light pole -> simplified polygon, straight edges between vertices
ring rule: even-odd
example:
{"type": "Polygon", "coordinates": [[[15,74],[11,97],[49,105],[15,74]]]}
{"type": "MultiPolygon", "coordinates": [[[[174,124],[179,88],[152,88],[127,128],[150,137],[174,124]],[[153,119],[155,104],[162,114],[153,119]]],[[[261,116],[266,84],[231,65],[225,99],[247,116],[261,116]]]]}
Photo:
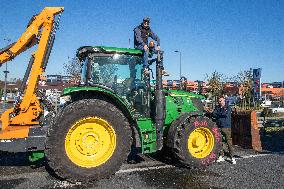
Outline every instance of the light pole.
{"type": "MultiPolygon", "coordinates": [[[[7,94],[7,79],[9,71],[7,69],[7,62],[5,66],[5,71],[3,71],[5,75],[5,80],[4,89],[3,93],[4,91],[4,97],[3,108],[7,107],[6,106],[7,94]]],[[[9,39],[4,39],[5,42],[6,40],[8,45],[9,44],[11,40],[9,39]]]]}
{"type": "Polygon", "coordinates": [[[180,89],[182,89],[182,85],[181,76],[182,78],[181,71],[181,51],[176,50],[173,52],[179,53],[180,57],[180,66],[179,64],[180,71],[179,75],[180,85],[180,89]]]}
{"type": "Polygon", "coordinates": [[[181,72],[181,52],[177,50],[176,50],[173,52],[179,53],[180,57],[179,56],[180,60],[180,63],[179,68],[180,66],[180,71],[179,76],[181,80],[181,75],[182,77],[181,72]]]}

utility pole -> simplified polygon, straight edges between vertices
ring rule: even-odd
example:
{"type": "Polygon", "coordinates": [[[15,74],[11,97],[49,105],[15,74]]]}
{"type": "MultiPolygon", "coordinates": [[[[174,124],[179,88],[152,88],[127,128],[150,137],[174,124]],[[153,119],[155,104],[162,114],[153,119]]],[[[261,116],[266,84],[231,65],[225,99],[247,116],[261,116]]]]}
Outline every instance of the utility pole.
{"type": "MultiPolygon", "coordinates": [[[[181,58],[182,54],[181,56],[181,51],[176,50],[173,52],[179,53],[179,60],[180,58],[179,62],[179,66],[180,70],[179,73],[180,83],[180,87],[181,85],[181,76],[182,78],[181,69],[181,58]]],[[[181,86],[180,88],[182,88],[181,86]]]]}
{"type": "MultiPolygon", "coordinates": [[[[6,107],[7,93],[7,79],[9,71],[6,69],[8,69],[7,66],[7,62],[5,65],[5,71],[3,71],[5,75],[4,89],[3,93],[5,94],[3,94],[4,96],[3,109],[7,108],[6,107]]],[[[9,45],[11,40],[12,39],[4,39],[4,41],[7,41],[7,45],[9,45]]]]}

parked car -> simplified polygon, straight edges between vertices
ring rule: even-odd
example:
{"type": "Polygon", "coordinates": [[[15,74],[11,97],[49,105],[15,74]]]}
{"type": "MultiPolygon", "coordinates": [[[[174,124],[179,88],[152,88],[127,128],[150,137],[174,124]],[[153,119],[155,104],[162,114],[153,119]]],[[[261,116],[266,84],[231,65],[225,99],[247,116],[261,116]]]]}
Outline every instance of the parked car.
{"type": "MultiPolygon", "coordinates": [[[[15,94],[13,93],[7,93],[6,98],[6,102],[14,102],[15,100],[15,94]]],[[[5,99],[4,94],[1,98],[1,101],[4,101],[5,99]]]]}
{"type": "Polygon", "coordinates": [[[260,106],[263,107],[270,107],[272,103],[273,102],[269,100],[266,100],[262,101],[262,102],[260,106]]]}
{"type": "Polygon", "coordinates": [[[273,112],[271,113],[284,113],[284,107],[276,107],[272,108],[268,108],[273,112]]]}

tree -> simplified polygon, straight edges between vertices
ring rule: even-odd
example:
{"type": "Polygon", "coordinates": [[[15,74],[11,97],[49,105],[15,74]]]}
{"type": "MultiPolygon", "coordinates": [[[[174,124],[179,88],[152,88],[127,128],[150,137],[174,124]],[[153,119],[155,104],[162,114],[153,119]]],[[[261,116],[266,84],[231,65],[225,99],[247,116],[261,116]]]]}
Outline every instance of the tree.
{"type": "Polygon", "coordinates": [[[64,63],[64,71],[66,75],[71,76],[71,79],[76,83],[78,83],[80,81],[81,77],[81,65],[78,58],[76,57],[74,57],[70,59],[68,57],[68,62],[66,63],[64,63]]]}
{"type": "Polygon", "coordinates": [[[223,91],[224,84],[225,80],[225,76],[224,75],[220,73],[215,70],[211,75],[206,74],[206,78],[209,88],[209,92],[214,98],[216,104],[216,98],[221,95],[222,95],[223,91]]]}
{"type": "Polygon", "coordinates": [[[249,107],[251,103],[253,98],[252,92],[253,88],[253,74],[251,69],[249,70],[240,71],[235,78],[235,80],[238,84],[240,89],[239,91],[241,99],[241,103],[243,108],[247,106],[248,103],[249,107]]]}

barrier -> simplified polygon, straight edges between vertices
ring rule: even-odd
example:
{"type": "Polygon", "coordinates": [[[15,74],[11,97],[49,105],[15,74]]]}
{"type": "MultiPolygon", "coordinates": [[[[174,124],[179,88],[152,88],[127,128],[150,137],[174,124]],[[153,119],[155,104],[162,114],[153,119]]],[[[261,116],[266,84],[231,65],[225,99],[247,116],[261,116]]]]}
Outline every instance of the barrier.
{"type": "Polygon", "coordinates": [[[262,151],[262,147],[261,143],[260,134],[258,126],[257,117],[256,111],[234,111],[232,114],[232,136],[233,144],[239,146],[243,148],[248,148],[253,149],[257,151],[262,151]]]}

